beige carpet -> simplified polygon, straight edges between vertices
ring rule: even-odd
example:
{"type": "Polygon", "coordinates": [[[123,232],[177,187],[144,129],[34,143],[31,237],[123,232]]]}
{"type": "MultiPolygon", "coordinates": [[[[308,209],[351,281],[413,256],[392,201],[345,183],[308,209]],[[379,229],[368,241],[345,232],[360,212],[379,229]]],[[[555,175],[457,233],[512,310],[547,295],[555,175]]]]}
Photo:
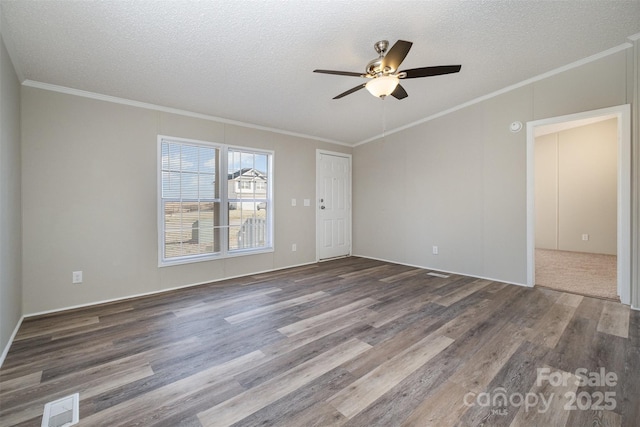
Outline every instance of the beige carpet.
{"type": "Polygon", "coordinates": [[[594,254],[554,250],[536,249],[535,256],[535,279],[536,285],[558,290],[590,296],[618,300],[617,291],[617,257],[613,255],[594,254]]]}

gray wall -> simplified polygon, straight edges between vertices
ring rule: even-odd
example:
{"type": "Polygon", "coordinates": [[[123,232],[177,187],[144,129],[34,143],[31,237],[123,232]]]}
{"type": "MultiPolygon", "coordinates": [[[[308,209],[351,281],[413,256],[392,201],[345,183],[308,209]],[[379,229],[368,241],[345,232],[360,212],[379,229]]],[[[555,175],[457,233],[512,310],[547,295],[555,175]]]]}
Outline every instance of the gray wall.
{"type": "Polygon", "coordinates": [[[24,258],[23,279],[24,311],[28,314],[129,296],[315,261],[315,207],[303,207],[302,198],[315,199],[315,157],[317,148],[351,153],[351,148],[264,131],[29,87],[22,87],[22,114],[24,258]],[[275,206],[275,252],[159,268],[157,243],[157,134],[274,150],[275,206]],[[83,284],[71,284],[71,272],[83,270],[83,284]],[[290,205],[292,197],[300,201],[295,208],[290,205]],[[297,252],[291,252],[291,243],[297,243],[297,252]]]}
{"type": "Polygon", "coordinates": [[[20,142],[20,85],[3,41],[0,38],[0,354],[4,351],[11,336],[22,315],[21,266],[22,262],[21,223],[21,165],[20,142]]]}
{"type": "Polygon", "coordinates": [[[617,120],[616,118],[537,137],[535,141],[535,199],[536,219],[535,230],[536,248],[617,255],[617,120]],[[589,241],[582,240],[582,234],[589,234],[589,241]]]}
{"type": "Polygon", "coordinates": [[[526,283],[526,132],[510,133],[507,126],[514,120],[527,121],[628,103],[638,93],[632,73],[637,58],[627,50],[511,91],[355,149],[199,119],[27,87],[22,87],[23,247],[23,305],[25,314],[89,303],[315,261],[315,207],[290,207],[290,199],[315,198],[315,152],[317,148],[353,153],[354,254],[518,283],[526,283]],[[274,253],[162,268],[157,267],[156,196],[156,139],[157,133],[275,150],[276,214],[274,253]],[[71,271],[84,270],[84,284],[71,285],[71,271]],[[433,245],[439,246],[439,256],[430,253],[433,245]],[[290,252],[291,243],[297,243],[298,252],[290,252]]]}
{"type": "Polygon", "coordinates": [[[622,51],[505,93],[354,149],[354,254],[521,284],[526,284],[526,132],[510,133],[509,124],[516,120],[523,122],[619,105],[628,103],[628,52],[622,51]],[[439,246],[439,255],[432,255],[433,245],[439,246]]]}

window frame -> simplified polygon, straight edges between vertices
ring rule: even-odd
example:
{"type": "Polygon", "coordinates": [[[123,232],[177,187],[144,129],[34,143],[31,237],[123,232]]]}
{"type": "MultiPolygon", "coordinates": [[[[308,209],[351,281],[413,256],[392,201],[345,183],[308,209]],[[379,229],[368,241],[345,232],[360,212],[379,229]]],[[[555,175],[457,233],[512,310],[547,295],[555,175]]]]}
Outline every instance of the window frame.
{"type": "Polygon", "coordinates": [[[230,258],[241,256],[274,252],[274,203],[273,199],[274,167],[274,151],[242,146],[232,145],[200,140],[162,135],[157,136],[157,154],[156,165],[157,187],[156,201],[157,209],[158,266],[162,267],[230,258]],[[162,191],[162,146],[163,142],[191,145],[217,149],[220,158],[219,165],[219,176],[221,181],[219,186],[220,214],[220,222],[219,227],[220,231],[220,252],[202,254],[186,255],[170,258],[165,258],[165,236],[164,215],[162,191]],[[266,227],[265,246],[255,248],[229,249],[229,188],[228,153],[229,149],[254,154],[267,155],[266,227]]]}

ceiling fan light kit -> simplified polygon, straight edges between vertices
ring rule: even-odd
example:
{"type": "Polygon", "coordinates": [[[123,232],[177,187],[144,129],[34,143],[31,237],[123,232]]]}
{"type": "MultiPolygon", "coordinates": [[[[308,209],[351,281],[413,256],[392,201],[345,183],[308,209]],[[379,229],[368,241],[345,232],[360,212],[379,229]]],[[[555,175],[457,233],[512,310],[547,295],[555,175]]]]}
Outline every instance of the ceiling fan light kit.
{"type": "Polygon", "coordinates": [[[365,86],[368,91],[373,95],[380,98],[384,98],[394,92],[399,83],[399,79],[397,76],[389,75],[384,75],[379,77],[371,79],[365,86]]]}
{"type": "Polygon", "coordinates": [[[462,65],[456,65],[424,67],[398,71],[399,67],[411,48],[412,42],[398,40],[387,52],[388,40],[380,40],[373,45],[379,56],[368,63],[364,74],[353,72],[317,69],[313,71],[318,73],[367,78],[369,81],[348,90],[332,98],[339,99],[366,87],[371,94],[382,99],[389,95],[399,99],[405,99],[408,95],[404,88],[399,84],[399,80],[434,76],[459,72],[462,65]]]}

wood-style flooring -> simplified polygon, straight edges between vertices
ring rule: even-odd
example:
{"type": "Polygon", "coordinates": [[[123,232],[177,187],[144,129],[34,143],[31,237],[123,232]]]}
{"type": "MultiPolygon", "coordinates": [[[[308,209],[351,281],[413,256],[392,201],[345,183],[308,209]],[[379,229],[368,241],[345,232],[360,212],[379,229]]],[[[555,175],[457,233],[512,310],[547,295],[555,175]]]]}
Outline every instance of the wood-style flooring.
{"type": "Polygon", "coordinates": [[[80,396],[80,426],[554,426],[640,426],[640,313],[618,303],[549,290],[523,287],[456,275],[436,278],[427,270],[352,257],[24,320],[0,372],[0,426],[40,426],[44,403],[78,392],[80,396]],[[578,381],[604,371],[617,377],[607,385],[578,381]]]}

